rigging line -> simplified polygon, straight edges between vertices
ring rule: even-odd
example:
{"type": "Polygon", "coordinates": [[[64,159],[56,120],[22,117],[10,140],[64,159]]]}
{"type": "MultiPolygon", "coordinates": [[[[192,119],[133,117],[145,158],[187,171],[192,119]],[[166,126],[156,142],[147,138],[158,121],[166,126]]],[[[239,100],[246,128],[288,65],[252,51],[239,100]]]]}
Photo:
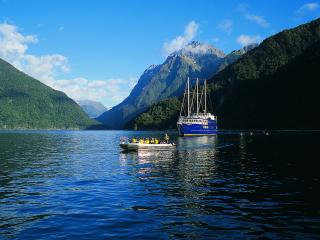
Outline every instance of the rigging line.
{"type": "Polygon", "coordinates": [[[194,88],[191,101],[190,111],[191,113],[193,108],[195,95],[196,89],[196,85],[195,88],[194,88]]]}
{"type": "Polygon", "coordinates": [[[202,88],[200,96],[200,101],[199,108],[199,112],[200,110],[203,105],[203,98],[204,92],[204,88],[202,88]]]}
{"type": "Polygon", "coordinates": [[[196,113],[198,114],[199,109],[198,94],[198,78],[196,81],[196,87],[195,85],[196,91],[195,89],[196,93],[196,113]]]}
{"type": "Polygon", "coordinates": [[[184,109],[184,105],[185,97],[186,94],[185,93],[187,89],[187,83],[184,91],[184,94],[181,107],[180,112],[180,117],[184,109]]]}
{"type": "MultiPolygon", "coordinates": [[[[213,101],[212,102],[211,96],[212,92],[208,93],[207,92],[208,98],[209,102],[208,100],[209,103],[208,106],[209,104],[208,109],[211,109],[212,114],[213,112],[214,108],[213,110],[214,106],[213,101]]],[[[209,110],[208,112],[210,112],[209,110]]]]}

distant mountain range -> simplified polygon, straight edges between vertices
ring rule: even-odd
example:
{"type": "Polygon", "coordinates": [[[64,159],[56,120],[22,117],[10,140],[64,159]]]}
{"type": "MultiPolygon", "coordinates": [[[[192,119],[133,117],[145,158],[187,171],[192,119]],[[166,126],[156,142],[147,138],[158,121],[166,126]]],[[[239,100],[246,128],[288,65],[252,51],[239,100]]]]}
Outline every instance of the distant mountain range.
{"type": "MultiPolygon", "coordinates": [[[[219,128],[243,129],[320,129],[320,99],[319,94],[320,80],[320,18],[309,23],[301,25],[290,30],[286,30],[264,40],[259,46],[243,55],[235,62],[227,66],[221,71],[210,79],[209,88],[210,96],[213,101],[214,108],[209,110],[217,113],[219,128]]],[[[179,98],[172,98],[153,105],[132,121],[130,126],[140,129],[154,129],[175,128],[180,104],[179,98]]]]}
{"type": "Polygon", "coordinates": [[[87,115],[91,118],[95,118],[99,116],[106,111],[107,111],[107,108],[101,103],[96,101],[88,100],[77,100],[77,102],[87,115]]]}
{"type": "Polygon", "coordinates": [[[47,86],[35,79],[18,70],[8,63],[1,59],[0,60],[0,129],[85,129],[98,124],[97,122],[89,118],[77,104],[73,100],[66,96],[63,92],[57,91],[47,86]]]}
{"type": "Polygon", "coordinates": [[[97,118],[97,120],[113,128],[122,128],[139,114],[144,111],[153,104],[173,96],[180,96],[184,90],[187,76],[194,80],[197,77],[202,81],[209,78],[239,58],[242,54],[257,46],[255,45],[249,46],[239,51],[235,51],[227,55],[220,50],[210,45],[193,41],[189,44],[180,50],[175,52],[168,56],[164,63],[157,65],[152,65],[144,71],[138,82],[128,97],[118,105],[107,111],[97,118]]]}

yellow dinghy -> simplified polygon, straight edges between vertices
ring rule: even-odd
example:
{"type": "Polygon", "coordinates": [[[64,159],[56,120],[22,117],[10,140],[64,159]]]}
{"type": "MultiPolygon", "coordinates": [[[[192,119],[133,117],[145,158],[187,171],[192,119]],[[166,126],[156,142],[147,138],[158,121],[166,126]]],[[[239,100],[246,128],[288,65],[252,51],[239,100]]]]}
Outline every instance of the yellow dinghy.
{"type": "Polygon", "coordinates": [[[175,148],[177,144],[173,143],[156,143],[158,144],[152,143],[148,143],[134,142],[130,142],[126,139],[122,139],[124,138],[120,139],[120,147],[125,150],[137,151],[138,150],[171,150],[175,148]]]}

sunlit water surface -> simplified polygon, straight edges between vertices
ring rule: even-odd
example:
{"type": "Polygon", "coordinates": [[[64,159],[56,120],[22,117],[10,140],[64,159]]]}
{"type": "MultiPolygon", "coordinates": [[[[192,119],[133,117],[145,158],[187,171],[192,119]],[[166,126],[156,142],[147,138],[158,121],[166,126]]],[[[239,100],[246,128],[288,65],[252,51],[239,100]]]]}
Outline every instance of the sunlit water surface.
{"type": "Polygon", "coordinates": [[[320,133],[274,132],[269,135],[258,133],[223,132],[217,136],[207,137],[179,138],[171,135],[177,143],[177,149],[172,151],[134,152],[122,152],[118,145],[119,136],[161,136],[162,132],[88,131],[2,131],[0,135],[0,239],[108,239],[112,238],[151,239],[183,238],[196,239],[258,238],[281,239],[320,238],[320,176],[319,159],[320,133]]]}

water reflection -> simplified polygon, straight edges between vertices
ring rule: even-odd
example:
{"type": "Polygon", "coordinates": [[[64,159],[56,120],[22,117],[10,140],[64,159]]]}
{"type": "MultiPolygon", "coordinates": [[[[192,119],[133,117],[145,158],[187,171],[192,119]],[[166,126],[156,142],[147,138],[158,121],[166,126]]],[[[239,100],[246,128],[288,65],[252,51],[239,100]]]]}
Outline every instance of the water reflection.
{"type": "MultiPolygon", "coordinates": [[[[217,136],[208,137],[208,136],[189,138],[177,138],[177,149],[165,151],[151,150],[140,150],[136,152],[123,152],[119,154],[119,160],[122,165],[133,163],[141,165],[147,164],[151,164],[157,167],[161,164],[164,166],[173,165],[180,168],[182,170],[180,171],[189,170],[182,175],[188,177],[190,171],[206,170],[211,165],[214,160],[218,145],[217,136]]],[[[196,176],[201,175],[206,175],[205,171],[204,173],[197,172],[199,173],[194,173],[196,176]]]]}
{"type": "Polygon", "coordinates": [[[169,161],[173,159],[175,154],[175,150],[162,151],[156,150],[140,150],[136,152],[131,151],[127,152],[122,151],[119,155],[119,160],[122,165],[125,165],[129,163],[129,162],[133,162],[138,164],[155,163],[161,162],[164,161],[169,161]]]}
{"type": "Polygon", "coordinates": [[[179,137],[177,140],[177,144],[179,152],[180,151],[193,151],[206,150],[204,151],[210,150],[214,150],[218,145],[218,135],[213,135],[215,136],[209,136],[189,137],[179,137]]]}
{"type": "Polygon", "coordinates": [[[150,132],[146,133],[109,131],[99,132],[48,132],[0,134],[0,237],[19,239],[49,239],[66,238],[70,239],[111,238],[197,238],[219,239],[232,238],[317,238],[320,233],[320,217],[319,198],[316,194],[320,186],[316,155],[319,136],[293,136],[272,134],[268,136],[256,134],[252,136],[247,134],[231,133],[210,137],[176,138],[178,147],[172,151],[143,151],[123,153],[118,145],[119,136],[148,135],[163,134],[150,132]]]}
{"type": "Polygon", "coordinates": [[[214,176],[216,167],[215,163],[216,159],[216,155],[218,150],[218,136],[202,136],[204,137],[186,138],[179,138],[178,141],[179,148],[177,154],[177,168],[179,169],[177,178],[184,182],[195,185],[199,185],[201,183],[214,176]]]}
{"type": "MultiPolygon", "coordinates": [[[[183,138],[177,138],[177,149],[170,151],[147,151],[145,150],[136,152],[120,153],[119,160],[123,166],[127,165],[132,167],[135,171],[129,172],[139,179],[145,181],[145,180],[154,181],[158,184],[157,180],[161,179],[161,185],[164,192],[168,196],[177,194],[195,199],[206,194],[205,186],[209,179],[214,179],[216,174],[216,166],[215,162],[217,157],[217,153],[219,148],[218,143],[218,136],[205,137],[183,138]]],[[[150,186],[154,186],[150,183],[149,181],[150,186]]]]}

